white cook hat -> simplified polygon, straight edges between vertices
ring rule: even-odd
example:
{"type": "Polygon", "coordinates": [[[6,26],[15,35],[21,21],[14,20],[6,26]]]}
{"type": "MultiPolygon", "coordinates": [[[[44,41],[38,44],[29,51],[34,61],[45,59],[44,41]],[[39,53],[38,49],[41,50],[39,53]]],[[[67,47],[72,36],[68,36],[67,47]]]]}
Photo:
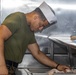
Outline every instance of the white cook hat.
{"type": "Polygon", "coordinates": [[[39,6],[39,8],[42,12],[46,18],[49,23],[51,24],[57,21],[57,19],[52,9],[49,5],[44,2],[39,6]]]}

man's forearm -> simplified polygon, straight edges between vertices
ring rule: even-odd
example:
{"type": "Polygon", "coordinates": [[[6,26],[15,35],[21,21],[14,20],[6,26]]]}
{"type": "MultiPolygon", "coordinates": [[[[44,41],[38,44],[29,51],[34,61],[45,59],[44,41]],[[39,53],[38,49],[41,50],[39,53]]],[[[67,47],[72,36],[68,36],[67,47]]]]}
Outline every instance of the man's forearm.
{"type": "Polygon", "coordinates": [[[50,67],[51,67],[55,68],[57,65],[57,63],[55,62],[43,53],[40,51],[37,56],[35,56],[37,60],[38,60],[42,63],[50,67]]]}
{"type": "Polygon", "coordinates": [[[0,41],[0,66],[3,65],[5,65],[4,54],[4,42],[1,38],[0,41]]]}

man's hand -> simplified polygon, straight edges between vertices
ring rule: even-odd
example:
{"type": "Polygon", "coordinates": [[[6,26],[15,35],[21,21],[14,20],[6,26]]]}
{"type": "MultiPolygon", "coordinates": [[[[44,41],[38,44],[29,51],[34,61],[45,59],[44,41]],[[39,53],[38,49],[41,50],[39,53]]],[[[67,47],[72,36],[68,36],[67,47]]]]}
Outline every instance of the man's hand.
{"type": "Polygon", "coordinates": [[[7,70],[6,66],[2,65],[4,66],[0,65],[0,75],[8,75],[8,68],[7,70]]]}
{"type": "Polygon", "coordinates": [[[76,40],[76,36],[74,35],[75,36],[70,36],[71,40],[76,40]]]}
{"type": "Polygon", "coordinates": [[[57,68],[59,71],[65,71],[63,72],[71,71],[71,68],[69,66],[63,65],[60,64],[57,68]]]}
{"type": "MultiPolygon", "coordinates": [[[[60,71],[56,69],[52,69],[46,73],[48,73],[48,75],[54,75],[54,73],[66,73],[64,71],[60,71]]],[[[72,70],[68,69],[66,69],[67,74],[68,72],[72,72],[72,70]]]]}

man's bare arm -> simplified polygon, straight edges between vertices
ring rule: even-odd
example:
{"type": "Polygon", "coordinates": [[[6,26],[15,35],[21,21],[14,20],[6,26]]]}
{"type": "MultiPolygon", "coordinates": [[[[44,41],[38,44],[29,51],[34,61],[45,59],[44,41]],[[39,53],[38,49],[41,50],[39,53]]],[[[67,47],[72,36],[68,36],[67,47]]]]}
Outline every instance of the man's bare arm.
{"type": "Polygon", "coordinates": [[[42,52],[39,50],[39,46],[35,43],[30,45],[29,44],[28,48],[31,52],[34,57],[42,63],[48,66],[52,67],[56,67],[57,65],[57,63],[56,63],[51,59],[42,52]]]}
{"type": "Polygon", "coordinates": [[[33,44],[28,45],[28,48],[32,54],[37,60],[46,65],[50,67],[56,68],[56,66],[58,70],[66,72],[66,69],[70,69],[71,68],[65,65],[60,65],[62,64],[59,65],[47,56],[42,52],[40,51],[39,46],[35,43],[33,44]],[[57,65],[58,65],[58,66],[57,67],[57,65]]]}
{"type": "Polygon", "coordinates": [[[5,73],[6,69],[3,73],[3,70],[1,73],[1,68],[4,68],[2,67],[6,68],[5,60],[4,55],[4,41],[8,39],[12,34],[10,30],[4,25],[1,25],[0,28],[0,74],[5,74],[6,72],[5,73]]]}

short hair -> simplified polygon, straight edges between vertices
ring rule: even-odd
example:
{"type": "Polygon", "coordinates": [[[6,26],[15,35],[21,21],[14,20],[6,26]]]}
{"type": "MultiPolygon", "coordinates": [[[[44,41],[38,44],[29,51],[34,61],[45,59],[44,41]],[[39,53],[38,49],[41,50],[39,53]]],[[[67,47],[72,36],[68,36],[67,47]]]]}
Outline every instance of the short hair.
{"type": "Polygon", "coordinates": [[[39,14],[41,19],[44,21],[47,20],[43,13],[42,12],[39,8],[37,8],[33,11],[39,14]]]}

